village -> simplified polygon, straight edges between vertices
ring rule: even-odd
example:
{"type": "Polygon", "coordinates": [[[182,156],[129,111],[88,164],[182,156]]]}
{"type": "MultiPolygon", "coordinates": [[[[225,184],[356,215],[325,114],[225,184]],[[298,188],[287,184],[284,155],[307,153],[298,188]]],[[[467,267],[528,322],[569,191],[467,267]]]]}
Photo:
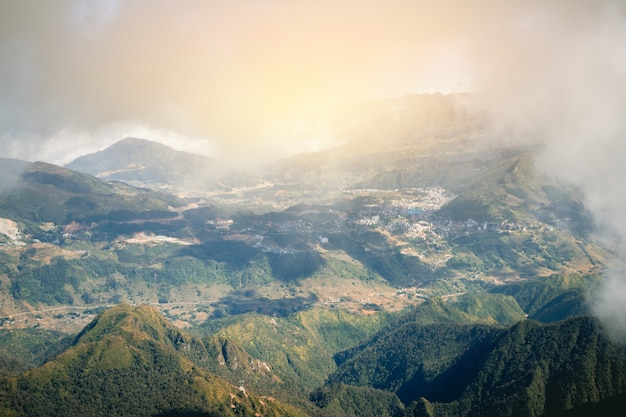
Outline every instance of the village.
{"type": "Polygon", "coordinates": [[[294,253],[295,249],[287,247],[279,247],[270,239],[266,239],[266,234],[277,234],[297,236],[304,238],[308,241],[322,246],[329,243],[328,235],[376,230],[387,235],[411,241],[420,241],[425,242],[446,240],[481,232],[498,233],[509,233],[547,230],[552,231],[554,227],[535,221],[528,221],[517,223],[509,220],[480,222],[470,218],[462,221],[452,220],[438,215],[438,210],[453,198],[441,187],[398,190],[393,191],[370,189],[349,190],[343,193],[352,197],[364,196],[376,198],[376,203],[365,204],[350,212],[324,206],[310,208],[296,219],[291,217],[258,222],[239,230],[231,219],[227,220],[209,221],[208,225],[221,234],[224,239],[246,240],[259,249],[265,252],[282,253],[294,253]],[[331,214],[322,220],[318,218],[311,220],[309,216],[331,214]]]}

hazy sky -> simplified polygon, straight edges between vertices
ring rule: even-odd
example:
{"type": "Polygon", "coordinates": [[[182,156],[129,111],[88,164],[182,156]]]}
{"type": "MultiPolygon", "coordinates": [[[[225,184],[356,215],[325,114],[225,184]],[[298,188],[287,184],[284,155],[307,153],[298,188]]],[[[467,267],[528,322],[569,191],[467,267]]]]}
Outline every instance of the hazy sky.
{"type": "Polygon", "coordinates": [[[555,105],[551,91],[591,83],[567,66],[606,58],[619,50],[618,63],[623,64],[624,10],[619,1],[533,0],[493,1],[347,0],[243,0],[239,1],[183,0],[22,0],[0,2],[0,138],[4,156],[64,163],[85,151],[104,147],[127,135],[141,136],[189,150],[226,157],[237,151],[260,158],[327,146],[333,139],[323,121],[326,113],[338,105],[362,99],[388,97],[418,92],[489,91],[489,103],[510,114],[555,105]],[[567,79],[555,81],[562,73],[567,79]]]}
{"type": "Polygon", "coordinates": [[[0,101],[0,131],[11,155],[23,158],[67,158],[66,152],[56,152],[53,146],[39,146],[43,140],[58,146],[60,141],[109,143],[127,131],[200,140],[207,152],[252,150],[251,154],[313,147],[325,144],[327,132],[318,124],[324,113],[341,103],[365,98],[394,96],[412,92],[468,89],[470,76],[463,59],[467,31],[488,17],[460,2],[437,6],[420,1],[259,1],[61,0],[4,2],[0,7],[0,48],[2,97],[0,101]]]}

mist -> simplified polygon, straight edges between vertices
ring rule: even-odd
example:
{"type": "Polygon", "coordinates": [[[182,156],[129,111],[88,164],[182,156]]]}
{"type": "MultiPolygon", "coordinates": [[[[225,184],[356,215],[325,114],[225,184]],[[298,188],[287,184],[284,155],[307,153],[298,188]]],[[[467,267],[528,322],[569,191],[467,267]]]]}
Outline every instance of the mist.
{"type": "MultiPolygon", "coordinates": [[[[471,73],[467,64],[467,45],[498,3],[449,1],[438,2],[390,1],[324,1],[295,3],[282,0],[246,1],[230,4],[208,1],[186,1],[183,5],[169,1],[63,0],[50,4],[29,0],[0,4],[0,84],[4,93],[0,99],[0,139],[11,157],[59,162],[65,152],[54,152],[63,141],[72,142],[75,135],[88,147],[103,147],[100,133],[121,124],[139,129],[148,128],[156,135],[145,139],[162,140],[158,132],[175,132],[181,137],[207,142],[209,148],[204,153],[231,160],[275,159],[300,152],[323,149],[337,144],[333,133],[320,127],[336,107],[366,99],[392,97],[411,93],[467,91],[472,88],[471,73]]],[[[109,144],[119,139],[112,128],[109,144]]]]}
{"type": "MultiPolygon", "coordinates": [[[[600,235],[616,244],[616,250],[622,259],[626,253],[626,188],[623,183],[626,178],[626,119],[623,114],[626,104],[626,12],[622,2],[551,2],[541,5],[536,3],[507,26],[498,21],[492,38],[477,43],[472,53],[476,64],[476,81],[482,88],[473,105],[489,116],[494,137],[537,142],[541,148],[535,164],[544,172],[577,187],[583,194],[586,207],[592,212],[600,235]]],[[[626,341],[626,269],[618,264],[606,267],[604,284],[590,298],[591,308],[616,338],[626,341]]]]}
{"type": "MultiPolygon", "coordinates": [[[[55,3],[25,0],[0,4],[0,140],[4,157],[65,163],[81,154],[104,148],[127,135],[160,141],[181,150],[197,152],[245,165],[334,146],[340,141],[326,122],[335,108],[362,100],[428,92],[475,92],[471,106],[488,117],[495,139],[540,142],[542,150],[536,162],[543,171],[579,187],[599,227],[623,246],[626,241],[626,163],[626,116],[626,9],[622,1],[613,0],[413,1],[339,1],[291,2],[278,0],[237,2],[137,0],[60,0],[55,3]]],[[[606,286],[599,291],[595,311],[619,334],[626,335],[626,277],[617,268],[607,275],[606,286]]]]}

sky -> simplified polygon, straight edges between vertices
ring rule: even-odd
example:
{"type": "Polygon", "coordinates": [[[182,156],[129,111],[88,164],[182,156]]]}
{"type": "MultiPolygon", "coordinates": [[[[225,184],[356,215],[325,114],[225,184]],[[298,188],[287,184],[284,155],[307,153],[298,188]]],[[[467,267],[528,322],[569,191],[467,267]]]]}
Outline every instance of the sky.
{"type": "Polygon", "coordinates": [[[129,132],[155,140],[165,141],[226,157],[246,154],[267,157],[328,146],[330,139],[323,123],[325,115],[335,107],[363,99],[395,96],[414,92],[466,90],[469,86],[462,54],[466,19],[479,17],[465,4],[457,1],[443,7],[417,1],[295,1],[261,0],[248,1],[77,0],[1,2],[0,11],[0,83],[4,92],[0,102],[0,133],[12,156],[25,159],[43,158],[65,163],[70,156],[61,143],[104,145],[129,132]]]}
{"type": "MultiPolygon", "coordinates": [[[[414,93],[478,92],[474,105],[489,117],[495,133],[514,132],[516,136],[539,138],[544,148],[537,162],[544,171],[580,186],[599,225],[626,242],[626,116],[626,6],[622,0],[314,0],[243,0],[237,1],[197,0],[22,0],[0,2],[0,156],[64,164],[87,152],[97,151],[128,135],[159,141],[179,149],[201,153],[246,165],[332,146],[337,140],[327,122],[334,108],[361,100],[393,97],[414,93]]],[[[623,272],[615,268],[600,299],[598,312],[626,335],[626,283],[623,272]]]]}
{"type": "Polygon", "coordinates": [[[0,2],[0,140],[6,156],[29,160],[41,159],[62,164],[87,151],[103,148],[126,136],[138,136],[172,145],[179,149],[251,162],[329,146],[335,142],[324,118],[336,107],[363,99],[392,97],[411,93],[489,91],[489,105],[510,113],[555,105],[553,97],[537,98],[548,89],[555,93],[576,83],[587,84],[569,65],[599,59],[596,55],[622,48],[624,10],[619,1],[539,0],[475,0],[471,1],[369,0],[243,0],[235,2],[204,0],[53,0],[49,1],[23,0],[0,2]],[[607,51],[596,51],[594,42],[607,51]],[[570,79],[555,80],[561,73],[570,79]]]}

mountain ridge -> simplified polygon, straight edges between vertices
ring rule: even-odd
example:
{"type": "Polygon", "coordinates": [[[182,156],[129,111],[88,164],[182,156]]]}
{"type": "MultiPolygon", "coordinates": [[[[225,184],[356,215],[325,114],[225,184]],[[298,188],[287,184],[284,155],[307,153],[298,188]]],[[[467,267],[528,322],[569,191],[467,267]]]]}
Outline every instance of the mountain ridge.
{"type": "Polygon", "coordinates": [[[550,324],[542,324],[530,320],[522,321],[509,328],[463,326],[451,324],[428,326],[409,323],[396,329],[387,329],[385,337],[374,336],[373,342],[350,358],[344,358],[337,371],[329,377],[328,386],[341,383],[375,388],[395,392],[407,406],[411,416],[464,416],[519,415],[538,416],[575,408],[587,403],[596,403],[624,394],[626,387],[626,352],[623,347],[611,341],[596,320],[589,317],[580,317],[550,324]],[[401,349],[389,349],[402,339],[401,349]],[[439,360],[432,361],[439,354],[439,360]]]}
{"type": "MultiPolygon", "coordinates": [[[[312,390],[308,398],[293,385],[307,382],[283,380],[288,374],[286,366],[294,366],[301,378],[314,370],[315,361],[310,363],[313,348],[303,330],[312,326],[321,331],[324,325],[315,322],[315,315],[305,314],[275,321],[263,317],[265,337],[278,338],[277,342],[297,344],[281,353],[275,347],[266,352],[265,342],[252,342],[250,331],[261,330],[258,320],[242,322],[239,330],[229,327],[201,338],[177,329],[151,306],[120,304],[101,313],[75,337],[72,343],[48,362],[16,376],[0,376],[0,413],[18,416],[99,415],[104,408],[111,415],[196,415],[200,416],[247,415],[289,416],[364,416],[411,417],[518,415],[538,416],[559,415],[601,405],[626,393],[626,350],[609,339],[596,319],[585,316],[548,324],[523,319],[511,326],[485,324],[438,299],[432,299],[414,312],[406,313],[384,325],[359,347],[336,355],[337,367],[323,386],[312,390]],[[269,398],[270,384],[289,384],[278,392],[280,399],[269,398]],[[276,361],[285,353],[287,360],[282,366],[276,361]],[[286,332],[272,337],[272,328],[286,332]],[[467,322],[458,322],[459,313],[467,322]]],[[[328,333],[325,337],[338,348],[347,342],[328,333]]]]}
{"type": "Polygon", "coordinates": [[[72,415],[99,416],[104,410],[111,416],[189,415],[212,416],[235,415],[303,416],[303,412],[272,399],[257,396],[241,387],[232,385],[215,375],[195,367],[193,363],[183,355],[191,339],[172,327],[152,307],[119,305],[102,313],[80,334],[69,348],[47,363],[26,372],[18,378],[10,391],[4,394],[2,402],[6,412],[13,410],[17,415],[40,416],[72,415]]]}

